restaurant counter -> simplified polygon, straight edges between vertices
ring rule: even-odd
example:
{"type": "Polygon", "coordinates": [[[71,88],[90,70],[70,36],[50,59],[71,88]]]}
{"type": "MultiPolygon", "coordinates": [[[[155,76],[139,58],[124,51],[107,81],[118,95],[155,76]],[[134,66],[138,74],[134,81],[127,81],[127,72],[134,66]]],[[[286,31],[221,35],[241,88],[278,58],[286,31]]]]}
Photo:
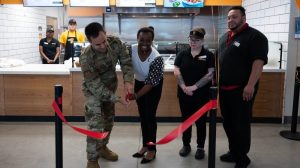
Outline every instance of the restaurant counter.
{"type": "MultiPolygon", "coordinates": [[[[63,85],[63,113],[67,116],[84,116],[84,97],[81,90],[82,74],[79,68],[69,68],[62,64],[54,65],[28,64],[21,67],[4,68],[0,68],[0,116],[54,116],[54,111],[51,105],[54,98],[54,85],[59,84],[63,85]]],[[[263,72],[260,82],[260,88],[258,92],[254,106],[253,117],[272,118],[281,118],[282,114],[283,106],[284,70],[268,70],[268,69],[263,72]]],[[[157,113],[158,117],[180,117],[180,111],[177,96],[177,87],[176,80],[173,74],[173,66],[166,66],[165,69],[163,90],[157,113]]],[[[116,116],[138,116],[136,101],[132,101],[130,105],[126,108],[117,102],[116,106],[116,116]]],[[[122,96],[124,93],[122,82],[122,73],[118,70],[117,74],[119,81],[119,85],[117,90],[117,94],[122,96]]]]}

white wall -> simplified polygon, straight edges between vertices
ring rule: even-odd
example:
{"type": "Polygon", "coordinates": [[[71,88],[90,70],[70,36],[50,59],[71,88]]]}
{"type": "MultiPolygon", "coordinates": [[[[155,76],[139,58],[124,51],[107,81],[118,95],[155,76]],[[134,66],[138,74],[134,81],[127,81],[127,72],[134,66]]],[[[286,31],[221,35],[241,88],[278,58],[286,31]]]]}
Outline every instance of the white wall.
{"type": "Polygon", "coordinates": [[[288,44],[289,24],[290,10],[290,6],[291,0],[244,0],[242,3],[246,10],[247,21],[249,25],[259,30],[264,33],[270,42],[281,42],[283,45],[283,67],[285,70],[286,66],[288,44]]]}
{"type": "Polygon", "coordinates": [[[58,19],[58,25],[61,19],[63,8],[55,8],[41,7],[37,8],[29,7],[23,7],[23,5],[1,5],[0,8],[0,58],[16,58],[21,59],[27,63],[41,63],[40,55],[38,51],[39,37],[39,33],[42,33],[42,37],[45,37],[46,25],[46,16],[54,17],[58,19]],[[42,27],[42,31],[37,30],[40,25],[42,27]]]}

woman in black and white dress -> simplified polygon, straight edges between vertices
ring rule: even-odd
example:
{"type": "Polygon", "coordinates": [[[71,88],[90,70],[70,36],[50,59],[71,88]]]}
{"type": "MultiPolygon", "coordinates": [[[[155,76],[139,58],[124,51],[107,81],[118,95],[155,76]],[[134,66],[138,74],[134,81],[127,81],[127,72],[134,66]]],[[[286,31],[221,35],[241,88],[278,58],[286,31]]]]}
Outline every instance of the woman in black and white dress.
{"type": "Polygon", "coordinates": [[[153,30],[147,27],[139,29],[137,34],[137,38],[138,44],[133,45],[131,46],[133,67],[135,75],[134,94],[129,97],[130,100],[136,100],[141,121],[142,134],[143,138],[143,147],[136,153],[132,157],[143,158],[141,162],[142,164],[150,162],[155,159],[156,151],[156,145],[148,145],[149,141],[150,142],[156,143],[156,134],[157,130],[156,113],[157,107],[159,103],[162,91],[163,79],[163,71],[164,65],[163,58],[159,56],[158,51],[152,47],[152,43],[154,38],[154,34],[153,30]]]}

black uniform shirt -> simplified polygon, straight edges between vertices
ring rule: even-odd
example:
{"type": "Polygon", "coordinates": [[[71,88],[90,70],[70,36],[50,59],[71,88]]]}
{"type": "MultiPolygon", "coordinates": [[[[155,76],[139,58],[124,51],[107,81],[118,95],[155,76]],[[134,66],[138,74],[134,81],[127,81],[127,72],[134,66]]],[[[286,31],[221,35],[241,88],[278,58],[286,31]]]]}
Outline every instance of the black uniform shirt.
{"type": "Polygon", "coordinates": [[[219,81],[221,86],[239,85],[244,86],[247,84],[251,73],[252,67],[254,60],[259,59],[263,60],[265,65],[268,60],[267,56],[268,52],[268,41],[266,37],[262,33],[255,29],[250,27],[247,27],[241,32],[233,36],[231,40],[226,44],[228,37],[228,32],[223,35],[220,40],[220,47],[218,53],[220,61],[220,75],[219,81]]]}
{"type": "Polygon", "coordinates": [[[39,46],[42,46],[43,47],[43,51],[48,58],[50,59],[54,59],[54,58],[56,54],[56,48],[59,47],[60,47],[60,45],[58,41],[59,40],[57,40],[53,38],[52,39],[48,44],[47,39],[48,38],[44,38],[40,40],[39,46]]]}
{"type": "MultiPolygon", "coordinates": [[[[202,47],[201,53],[194,57],[191,54],[191,50],[190,48],[179,52],[179,53],[176,57],[174,64],[176,66],[179,68],[184,81],[186,86],[191,86],[195,84],[198,81],[205,75],[208,73],[208,68],[210,68],[214,67],[214,59],[213,54],[209,51],[203,48],[202,47]]],[[[208,84],[194,91],[193,96],[187,96],[178,85],[178,95],[179,97],[190,98],[194,100],[196,100],[200,98],[203,98],[208,99],[209,88],[211,85],[210,81],[208,84]]]]}

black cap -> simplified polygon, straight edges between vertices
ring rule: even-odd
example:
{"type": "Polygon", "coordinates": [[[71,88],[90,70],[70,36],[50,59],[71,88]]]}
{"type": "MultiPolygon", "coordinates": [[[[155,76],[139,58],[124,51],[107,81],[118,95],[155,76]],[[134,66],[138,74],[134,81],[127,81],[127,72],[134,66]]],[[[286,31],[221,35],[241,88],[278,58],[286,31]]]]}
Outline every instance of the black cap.
{"type": "Polygon", "coordinates": [[[204,36],[201,32],[195,31],[190,31],[189,37],[190,37],[198,39],[203,39],[204,37],[204,36]]]}
{"type": "Polygon", "coordinates": [[[52,26],[51,28],[47,28],[47,31],[45,32],[54,32],[54,30],[52,26]]]}
{"type": "Polygon", "coordinates": [[[77,24],[75,19],[70,19],[69,21],[69,25],[72,24],[72,25],[77,24]]]}
{"type": "Polygon", "coordinates": [[[205,34],[205,30],[202,28],[195,28],[191,30],[189,34],[189,37],[197,39],[203,39],[205,34]]]}

